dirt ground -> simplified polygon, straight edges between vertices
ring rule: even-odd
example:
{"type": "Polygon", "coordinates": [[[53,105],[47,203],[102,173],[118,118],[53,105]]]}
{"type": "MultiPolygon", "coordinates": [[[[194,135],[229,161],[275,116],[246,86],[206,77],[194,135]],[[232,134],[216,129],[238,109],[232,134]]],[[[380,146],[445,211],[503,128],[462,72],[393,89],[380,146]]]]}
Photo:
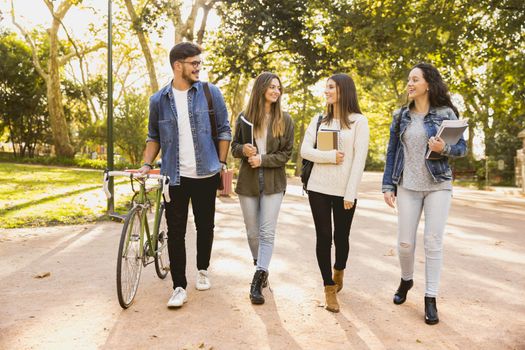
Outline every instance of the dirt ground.
{"type": "Polygon", "coordinates": [[[0,349],[305,349],[525,349],[525,198],[501,193],[456,189],[445,239],[445,258],[438,304],[440,323],[432,327],[423,323],[424,261],[422,235],[418,239],[414,288],[409,293],[407,302],[399,307],[391,302],[399,281],[399,269],[396,251],[396,216],[383,202],[380,190],[380,174],[366,172],[350,239],[350,255],[346,272],[344,289],[338,294],[342,312],[334,314],[323,309],[322,283],[315,256],[315,236],[309,205],[298,187],[290,186],[281,210],[274,254],[270,267],[271,292],[265,288],[266,303],[260,307],[250,304],[248,294],[253,268],[237,198],[219,198],[217,204],[216,230],[211,268],[212,290],[201,292],[195,290],[195,230],[191,222],[187,236],[188,260],[188,303],[178,310],[168,310],[165,305],[171,293],[171,279],[158,280],[153,264],[144,269],[135,304],[128,310],[121,310],[116,297],[115,274],[118,241],[122,224],[109,222],[86,225],[0,231],[0,349]],[[49,277],[34,278],[49,271],[49,277]]]}

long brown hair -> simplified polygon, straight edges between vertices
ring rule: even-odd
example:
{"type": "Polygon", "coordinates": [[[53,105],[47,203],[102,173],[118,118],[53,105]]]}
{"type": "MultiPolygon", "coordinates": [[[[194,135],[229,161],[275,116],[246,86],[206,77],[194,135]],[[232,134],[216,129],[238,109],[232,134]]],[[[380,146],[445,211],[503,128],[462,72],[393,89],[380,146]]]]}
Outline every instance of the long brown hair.
{"type": "MultiPolygon", "coordinates": [[[[435,108],[447,106],[451,108],[459,119],[459,113],[457,109],[452,102],[448,88],[436,67],[428,63],[420,63],[415,65],[412,69],[419,68],[423,72],[423,77],[428,84],[428,92],[429,102],[430,106],[435,108]]],[[[415,101],[408,101],[408,102],[409,108],[413,107],[415,101]]]]}
{"type": "Polygon", "coordinates": [[[269,122],[272,123],[272,133],[274,137],[276,137],[284,135],[285,128],[283,114],[281,107],[281,97],[283,92],[280,78],[276,74],[269,72],[264,72],[256,77],[250,96],[248,104],[243,112],[245,116],[254,126],[254,135],[260,136],[263,132],[263,123],[265,119],[265,94],[273,79],[277,79],[281,88],[281,94],[276,102],[271,104],[271,108],[270,112],[271,116],[269,122]]]}
{"type": "MultiPolygon", "coordinates": [[[[341,126],[350,129],[353,123],[349,119],[349,115],[352,113],[361,113],[359,106],[355,84],[352,78],[346,74],[334,74],[327,80],[333,80],[336,84],[337,91],[339,98],[338,104],[340,113],[343,114],[340,117],[341,126]]],[[[326,123],[330,123],[334,118],[334,104],[327,104],[326,109],[326,116],[322,119],[326,123]]]]}

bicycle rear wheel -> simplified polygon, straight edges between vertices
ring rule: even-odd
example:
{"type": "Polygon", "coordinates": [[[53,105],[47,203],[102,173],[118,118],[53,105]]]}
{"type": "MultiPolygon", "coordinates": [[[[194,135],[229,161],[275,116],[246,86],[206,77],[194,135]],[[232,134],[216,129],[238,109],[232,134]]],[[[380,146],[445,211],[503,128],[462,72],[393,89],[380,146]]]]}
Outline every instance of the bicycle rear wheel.
{"type": "Polygon", "coordinates": [[[170,270],[170,266],[168,250],[167,243],[167,226],[166,219],[164,213],[164,206],[162,203],[159,211],[159,215],[160,215],[157,228],[158,236],[154,246],[155,254],[155,266],[156,272],[159,278],[164,279],[167,275],[170,270]]]}
{"type": "Polygon", "coordinates": [[[140,243],[141,225],[141,218],[142,212],[140,208],[136,207],[130,211],[126,217],[122,231],[121,236],[118,253],[116,277],[118,301],[121,307],[125,309],[132,304],[138,288],[143,263],[142,258],[142,247],[140,243]]]}

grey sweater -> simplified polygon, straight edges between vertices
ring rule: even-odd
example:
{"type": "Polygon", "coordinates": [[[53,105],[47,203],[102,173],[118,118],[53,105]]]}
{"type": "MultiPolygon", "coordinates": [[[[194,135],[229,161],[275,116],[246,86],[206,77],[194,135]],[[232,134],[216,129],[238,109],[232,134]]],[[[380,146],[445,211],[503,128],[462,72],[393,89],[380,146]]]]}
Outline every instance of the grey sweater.
{"type": "Polygon", "coordinates": [[[426,166],[425,159],[426,148],[428,141],[428,137],[424,125],[424,118],[426,114],[420,114],[410,111],[411,122],[403,134],[402,139],[405,162],[400,184],[404,188],[415,191],[426,191],[449,190],[453,189],[451,181],[446,181],[438,183],[434,181],[432,176],[426,166]]]}

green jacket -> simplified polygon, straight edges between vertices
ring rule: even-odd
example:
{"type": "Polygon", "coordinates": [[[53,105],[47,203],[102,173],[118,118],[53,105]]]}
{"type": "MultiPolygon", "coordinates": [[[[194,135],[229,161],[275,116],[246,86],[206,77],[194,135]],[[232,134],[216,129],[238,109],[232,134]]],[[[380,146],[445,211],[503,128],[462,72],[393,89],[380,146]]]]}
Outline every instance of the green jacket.
{"type": "MultiPolygon", "coordinates": [[[[261,166],[263,169],[264,183],[263,194],[272,194],[286,191],[287,180],[286,182],[285,164],[291,158],[294,138],[294,127],[292,119],[288,113],[283,113],[285,124],[285,130],[284,135],[276,138],[272,135],[271,122],[268,127],[266,150],[267,154],[261,156],[261,166]]],[[[235,190],[237,194],[249,196],[259,196],[260,192],[259,185],[259,168],[252,168],[243,154],[242,150],[244,143],[251,143],[251,126],[241,120],[242,112],[237,119],[236,123],[234,136],[231,145],[232,155],[236,158],[240,158],[241,160],[237,182],[235,190]]]]}

